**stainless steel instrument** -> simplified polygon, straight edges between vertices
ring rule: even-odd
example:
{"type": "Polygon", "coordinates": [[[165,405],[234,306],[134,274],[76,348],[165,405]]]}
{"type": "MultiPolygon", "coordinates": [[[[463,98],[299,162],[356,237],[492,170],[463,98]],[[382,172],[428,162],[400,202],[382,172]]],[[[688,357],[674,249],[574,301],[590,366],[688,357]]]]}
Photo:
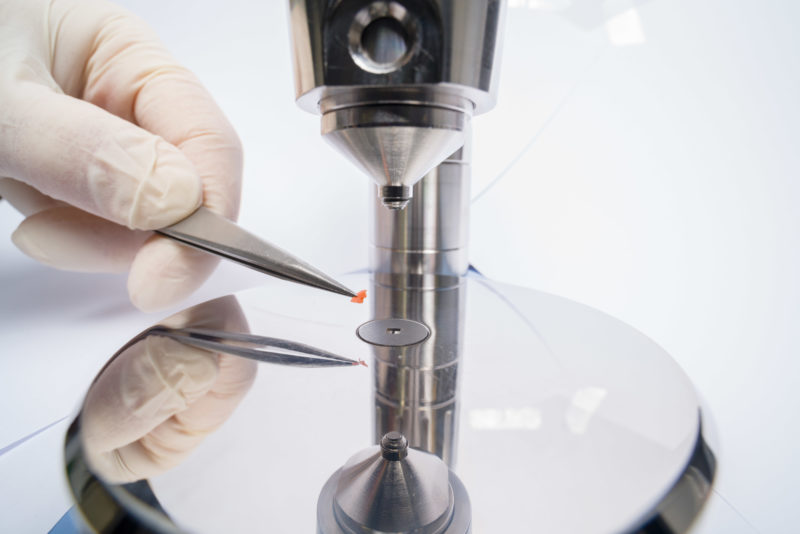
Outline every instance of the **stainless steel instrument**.
{"type": "Polygon", "coordinates": [[[184,244],[233,261],[250,268],[269,275],[355,298],[356,293],[306,262],[245,230],[233,222],[201,206],[193,214],[173,225],[157,230],[158,233],[184,244]]]}
{"type": "Polygon", "coordinates": [[[258,335],[195,327],[179,328],[171,328],[161,325],[146,330],[141,337],[152,336],[160,336],[172,339],[193,347],[219,353],[225,353],[266,363],[302,367],[335,367],[361,365],[366,366],[365,361],[348,358],[304,344],[289,340],[258,335]]]}

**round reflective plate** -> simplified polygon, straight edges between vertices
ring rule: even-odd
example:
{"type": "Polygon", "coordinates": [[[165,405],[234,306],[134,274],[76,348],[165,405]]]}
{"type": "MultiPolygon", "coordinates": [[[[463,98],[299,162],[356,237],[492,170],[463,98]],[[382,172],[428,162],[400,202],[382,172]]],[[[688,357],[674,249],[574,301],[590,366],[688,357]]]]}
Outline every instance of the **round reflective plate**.
{"type": "Polygon", "coordinates": [[[411,446],[439,455],[463,483],[471,503],[473,532],[613,533],[618,532],[687,532],[709,494],[715,461],[703,438],[698,398],[685,374],[661,348],[636,330],[596,310],[559,297],[476,278],[443,280],[433,288],[399,290],[381,286],[365,274],[342,279],[349,287],[369,289],[365,305],[353,304],[343,297],[279,281],[190,308],[128,343],[98,374],[68,435],[66,447],[69,482],[87,523],[96,530],[219,532],[317,532],[317,501],[324,484],[353,454],[375,443],[389,430],[402,431],[411,446]],[[404,319],[426,325],[431,334],[415,345],[375,346],[362,341],[355,332],[362,323],[386,319],[404,319]],[[297,347],[312,347],[366,365],[305,366],[297,347]],[[268,338],[271,349],[259,348],[252,340],[268,338]],[[232,341],[219,332],[238,335],[232,341]]]}

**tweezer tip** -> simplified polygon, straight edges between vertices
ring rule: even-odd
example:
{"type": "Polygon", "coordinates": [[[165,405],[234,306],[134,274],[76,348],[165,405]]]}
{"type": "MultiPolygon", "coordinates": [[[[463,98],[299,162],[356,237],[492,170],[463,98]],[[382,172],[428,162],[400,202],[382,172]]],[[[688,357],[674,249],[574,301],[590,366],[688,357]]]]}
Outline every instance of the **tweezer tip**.
{"type": "Polygon", "coordinates": [[[294,276],[286,276],[292,280],[310,286],[325,290],[352,298],[357,297],[357,293],[337,281],[329,276],[308,265],[302,265],[294,274],[294,276]]]}
{"type": "Polygon", "coordinates": [[[358,297],[358,293],[337,282],[338,287],[342,290],[343,294],[347,296],[347,297],[354,298],[358,297]]]}
{"type": "Polygon", "coordinates": [[[338,283],[334,283],[336,284],[332,287],[328,286],[326,287],[322,287],[323,289],[327,289],[336,293],[346,296],[350,298],[358,298],[358,293],[351,290],[345,286],[338,283]]]}

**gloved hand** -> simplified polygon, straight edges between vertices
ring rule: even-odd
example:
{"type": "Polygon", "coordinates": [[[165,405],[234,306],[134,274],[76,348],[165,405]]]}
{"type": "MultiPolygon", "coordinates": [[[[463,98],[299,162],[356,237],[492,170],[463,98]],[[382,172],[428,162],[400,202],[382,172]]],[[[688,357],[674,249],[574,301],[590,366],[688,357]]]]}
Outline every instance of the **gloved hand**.
{"type": "Polygon", "coordinates": [[[202,204],[230,219],[237,218],[242,167],[241,146],[234,130],[197,79],[177,63],[142,20],[105,0],[0,0],[0,194],[27,216],[12,236],[14,243],[27,255],[56,268],[92,272],[122,272],[129,269],[128,290],[132,302],[143,311],[167,307],[186,297],[206,279],[216,264],[214,258],[147,232],[180,221],[202,204]]]}
{"type": "MultiPolygon", "coordinates": [[[[217,354],[188,346],[168,338],[157,336],[148,336],[123,350],[100,373],[87,394],[81,413],[81,434],[83,447],[92,471],[111,483],[125,483],[155,476],[177,465],[212,432],[225,422],[248,391],[256,375],[257,365],[255,361],[225,354],[217,354]]],[[[173,328],[192,327],[248,333],[247,323],[235,297],[229,296],[196,306],[166,320],[162,324],[173,328]]]]}

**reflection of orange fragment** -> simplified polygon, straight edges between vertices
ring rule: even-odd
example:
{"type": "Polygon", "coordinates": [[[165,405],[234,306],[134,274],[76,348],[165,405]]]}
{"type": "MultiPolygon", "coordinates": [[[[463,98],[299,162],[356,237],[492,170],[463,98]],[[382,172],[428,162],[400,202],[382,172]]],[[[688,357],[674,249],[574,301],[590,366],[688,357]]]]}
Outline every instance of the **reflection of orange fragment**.
{"type": "Polygon", "coordinates": [[[351,302],[358,303],[363,303],[363,302],[367,295],[367,290],[362,290],[358,292],[358,293],[355,297],[351,298],[351,302]]]}

